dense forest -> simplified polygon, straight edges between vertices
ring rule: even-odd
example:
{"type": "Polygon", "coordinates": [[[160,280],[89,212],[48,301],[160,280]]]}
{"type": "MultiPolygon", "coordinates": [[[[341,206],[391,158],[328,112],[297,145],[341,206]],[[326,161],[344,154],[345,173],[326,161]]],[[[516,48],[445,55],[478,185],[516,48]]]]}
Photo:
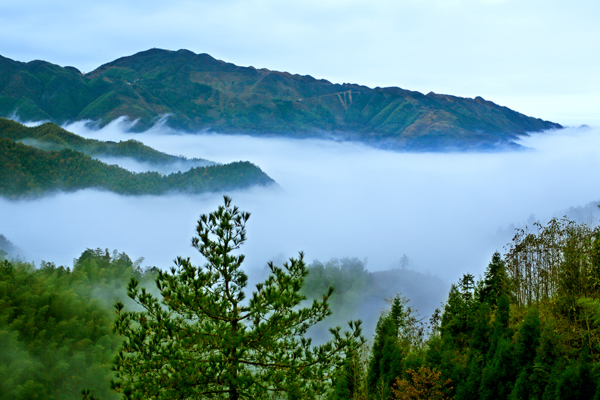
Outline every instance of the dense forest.
{"type": "Polygon", "coordinates": [[[593,399],[600,398],[600,285],[600,232],[598,228],[563,219],[553,219],[547,225],[535,224],[532,230],[518,230],[505,255],[495,254],[480,280],[467,273],[451,288],[446,302],[439,313],[435,313],[427,324],[414,318],[401,297],[394,297],[379,319],[374,340],[366,355],[358,353],[349,358],[337,381],[333,398],[350,399],[593,399]]]}
{"type": "Polygon", "coordinates": [[[28,128],[12,121],[0,120],[0,195],[11,198],[42,195],[60,191],[73,191],[89,188],[113,191],[120,194],[137,195],[148,194],[157,195],[171,192],[198,193],[242,189],[257,185],[273,185],[274,181],[270,178],[257,166],[249,162],[235,162],[223,165],[193,166],[195,164],[206,164],[205,160],[189,160],[164,154],[135,141],[112,143],[85,139],[70,133],[53,124],[46,124],[33,128],[28,128]],[[88,154],[128,157],[141,161],[159,164],[182,162],[192,168],[184,172],[177,172],[166,175],[155,172],[134,173],[115,165],[110,165],[93,158],[88,154]],[[35,140],[35,146],[20,143],[27,140],[35,140]]]}
{"type": "MultiPolygon", "coordinates": [[[[310,264],[301,292],[309,298],[318,298],[332,286],[337,287],[329,301],[336,323],[353,318],[352,313],[371,297],[386,296],[389,304],[374,313],[379,316],[374,331],[366,331],[367,343],[347,354],[342,365],[337,369],[326,397],[332,399],[595,399],[600,397],[600,232],[596,226],[555,218],[546,225],[536,224],[531,229],[519,230],[503,255],[495,252],[482,277],[467,273],[451,287],[445,303],[428,318],[421,318],[403,293],[382,293],[375,274],[368,272],[362,261],[348,258],[310,264]]],[[[0,349],[0,399],[80,399],[82,388],[102,399],[118,398],[110,388],[110,382],[114,377],[111,366],[122,339],[112,329],[116,316],[112,306],[117,300],[136,311],[136,306],[127,295],[129,279],[133,278],[155,296],[160,293],[154,281],[160,272],[156,267],[141,269],[142,260],[133,261],[124,253],[87,249],[68,267],[45,262],[38,266],[9,257],[6,250],[0,254],[3,259],[0,269],[0,336],[5,344],[0,349]]],[[[2,236],[2,245],[8,250],[15,247],[2,236]]]]}
{"type": "MultiPolygon", "coordinates": [[[[134,276],[143,286],[156,293],[154,279],[158,270],[154,267],[141,268],[142,260],[133,261],[124,253],[100,249],[87,249],[76,259],[72,267],[58,266],[50,262],[38,266],[10,258],[9,254],[15,252],[15,246],[1,234],[0,239],[0,257],[4,258],[0,282],[0,335],[6,339],[4,354],[0,355],[0,371],[8,371],[0,383],[0,399],[71,399],[80,398],[81,389],[86,388],[102,399],[117,398],[116,394],[110,391],[111,363],[121,340],[111,329],[115,316],[113,306],[116,301],[123,301],[130,307],[134,305],[126,296],[128,282],[134,276]],[[87,372],[82,375],[76,372],[80,370],[87,372]]],[[[315,259],[308,267],[309,273],[302,291],[309,299],[320,298],[330,285],[337,289],[331,298],[332,320],[311,334],[318,339],[325,336],[328,327],[344,324],[348,319],[367,317],[366,331],[373,332],[379,309],[394,292],[382,290],[376,275],[366,270],[364,261],[347,258],[322,263],[315,259]]],[[[413,289],[426,284],[432,278],[410,270],[392,270],[401,286],[403,275],[414,284],[413,289]]],[[[433,280],[433,287],[442,286],[442,282],[433,280]]]]}
{"type": "Polygon", "coordinates": [[[70,399],[81,398],[82,388],[89,388],[106,399],[118,398],[110,389],[111,371],[111,361],[121,341],[112,331],[114,315],[111,309],[114,302],[119,300],[124,301],[126,284],[133,275],[148,285],[152,285],[153,269],[143,270],[124,253],[88,249],[77,258],[72,267],[57,266],[52,263],[43,263],[37,267],[27,262],[3,260],[0,269],[0,378],[0,398],[5,399],[70,399]]]}

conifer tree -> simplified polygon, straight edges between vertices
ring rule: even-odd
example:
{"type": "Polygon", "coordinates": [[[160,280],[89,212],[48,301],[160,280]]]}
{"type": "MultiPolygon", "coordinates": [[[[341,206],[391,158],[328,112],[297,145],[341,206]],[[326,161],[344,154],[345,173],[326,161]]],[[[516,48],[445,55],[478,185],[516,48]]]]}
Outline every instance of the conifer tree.
{"type": "Polygon", "coordinates": [[[358,351],[353,351],[346,355],[343,366],[339,368],[333,383],[333,389],[327,400],[341,400],[366,399],[366,370],[362,355],[365,348],[364,347],[358,351]]]}
{"type": "Polygon", "coordinates": [[[457,387],[457,399],[468,400],[478,400],[482,374],[490,344],[490,325],[489,327],[490,311],[488,303],[481,303],[474,320],[474,326],[471,339],[469,343],[469,350],[467,360],[466,378],[462,384],[457,387]]]}
{"type": "Polygon", "coordinates": [[[507,399],[513,389],[514,382],[516,378],[515,371],[514,348],[512,341],[512,333],[509,327],[510,305],[509,300],[507,295],[502,295],[498,301],[496,316],[493,326],[493,331],[486,365],[482,372],[480,391],[480,398],[483,400],[490,400],[495,399],[502,400],[507,399]]]}
{"type": "Polygon", "coordinates": [[[591,256],[591,265],[588,278],[589,282],[590,295],[596,298],[600,296],[600,230],[595,235],[592,247],[591,256]]]}
{"type": "Polygon", "coordinates": [[[492,259],[485,272],[483,283],[483,287],[479,294],[481,302],[485,302],[494,307],[496,306],[499,298],[504,294],[508,293],[508,280],[505,263],[498,252],[494,252],[492,259]]]}
{"type": "Polygon", "coordinates": [[[193,266],[190,260],[179,257],[170,272],[159,272],[156,282],[161,296],[157,297],[142,288],[134,278],[129,285],[127,294],[143,308],[142,312],[125,311],[123,304],[117,303],[116,331],[126,338],[115,360],[116,381],[112,385],[128,399],[154,398],[159,399],[258,399],[271,398],[308,399],[317,397],[328,390],[334,368],[364,340],[360,335],[360,322],[350,322],[351,331],[340,334],[340,328],[332,329],[333,341],[315,347],[305,336],[307,329],[330,314],[327,301],[332,292],[332,287],[320,301],[314,300],[309,308],[298,307],[305,298],[299,292],[307,272],[302,253],[279,268],[269,263],[271,273],[266,281],[257,285],[249,300],[244,299],[248,277],[241,268],[245,256],[235,253],[246,239],[245,225],[250,215],[231,205],[231,198],[225,197],[224,205],[211,214],[200,216],[197,227],[198,236],[192,239],[192,245],[207,259],[203,267],[193,266]]]}
{"type": "Polygon", "coordinates": [[[600,394],[595,392],[597,384],[590,367],[589,362],[586,357],[582,357],[577,363],[573,363],[566,368],[559,379],[557,391],[558,397],[559,400],[569,400],[596,399],[600,394]]]}
{"type": "Polygon", "coordinates": [[[515,348],[515,367],[520,370],[512,392],[509,398],[515,400],[532,398],[536,391],[535,384],[534,361],[540,340],[540,322],[538,313],[535,308],[531,308],[525,318],[519,329],[517,336],[515,348]]]}
{"type": "Polygon", "coordinates": [[[391,301],[392,305],[390,309],[383,312],[376,326],[376,334],[374,339],[367,377],[368,386],[371,394],[377,394],[386,398],[391,394],[391,388],[396,378],[402,375],[403,360],[407,352],[407,340],[410,335],[410,328],[407,322],[407,311],[404,306],[406,301],[399,296],[395,296],[391,301]]]}

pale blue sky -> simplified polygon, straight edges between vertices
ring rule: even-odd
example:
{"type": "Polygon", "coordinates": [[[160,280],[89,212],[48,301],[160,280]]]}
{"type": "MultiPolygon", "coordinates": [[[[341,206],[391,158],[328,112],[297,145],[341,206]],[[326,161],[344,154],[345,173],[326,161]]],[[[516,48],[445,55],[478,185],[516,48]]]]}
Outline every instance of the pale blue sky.
{"type": "Polygon", "coordinates": [[[278,0],[164,1],[105,0],[101,1],[63,0],[0,0],[0,55],[20,61],[43,59],[63,66],[72,65],[86,72],[114,59],[154,47],[176,50],[184,48],[243,66],[253,66],[310,75],[337,83],[350,82],[371,86],[397,86],[426,93],[431,91],[469,97],[480,96],[529,115],[569,125],[587,124],[600,126],[600,4],[597,0],[372,0],[303,0],[292,2],[278,0]]]}

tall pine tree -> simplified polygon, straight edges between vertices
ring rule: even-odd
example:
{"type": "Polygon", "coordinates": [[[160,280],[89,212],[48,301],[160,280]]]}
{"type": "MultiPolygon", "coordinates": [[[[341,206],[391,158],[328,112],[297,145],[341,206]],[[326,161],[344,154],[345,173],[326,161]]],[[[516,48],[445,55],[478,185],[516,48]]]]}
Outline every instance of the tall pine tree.
{"type": "Polygon", "coordinates": [[[125,311],[122,304],[117,304],[118,318],[115,329],[126,338],[115,361],[116,380],[113,386],[128,399],[156,398],[161,399],[183,398],[202,399],[259,399],[285,396],[290,399],[308,399],[316,397],[328,390],[334,369],[342,363],[345,354],[350,354],[362,340],[359,323],[350,322],[351,331],[341,335],[340,328],[332,329],[333,341],[314,347],[306,336],[307,329],[331,314],[327,301],[332,292],[332,287],[320,301],[316,300],[307,309],[299,306],[305,298],[299,292],[307,273],[302,254],[279,267],[269,264],[271,274],[266,281],[257,285],[249,300],[245,300],[248,277],[241,268],[245,256],[235,253],[246,240],[245,224],[250,215],[231,205],[231,199],[225,196],[225,203],[214,212],[200,217],[192,244],[207,259],[203,267],[194,266],[189,259],[179,258],[170,272],[159,272],[156,282],[161,296],[157,297],[147,291],[133,278],[129,285],[128,295],[142,307],[143,311],[125,311]]]}

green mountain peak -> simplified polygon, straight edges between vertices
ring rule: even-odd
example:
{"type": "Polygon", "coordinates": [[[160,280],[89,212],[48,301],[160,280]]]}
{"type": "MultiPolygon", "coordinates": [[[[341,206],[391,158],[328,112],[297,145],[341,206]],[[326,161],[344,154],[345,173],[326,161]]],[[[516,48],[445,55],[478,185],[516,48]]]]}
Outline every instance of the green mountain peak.
{"type": "Polygon", "coordinates": [[[214,58],[207,54],[196,54],[188,50],[151,49],[112,61],[84,75],[72,67],[62,67],[42,61],[23,63],[0,57],[0,115],[9,116],[15,115],[24,120],[46,120],[60,124],[70,121],[90,119],[102,126],[122,116],[138,121],[133,129],[146,130],[167,114],[169,127],[185,131],[211,130],[215,132],[315,137],[323,136],[362,141],[377,146],[386,146],[398,149],[487,148],[509,144],[521,134],[549,129],[562,128],[559,124],[532,118],[478,97],[473,99],[433,93],[425,94],[396,87],[372,88],[355,84],[335,84],[326,80],[283,72],[237,66],[214,58]]]}

